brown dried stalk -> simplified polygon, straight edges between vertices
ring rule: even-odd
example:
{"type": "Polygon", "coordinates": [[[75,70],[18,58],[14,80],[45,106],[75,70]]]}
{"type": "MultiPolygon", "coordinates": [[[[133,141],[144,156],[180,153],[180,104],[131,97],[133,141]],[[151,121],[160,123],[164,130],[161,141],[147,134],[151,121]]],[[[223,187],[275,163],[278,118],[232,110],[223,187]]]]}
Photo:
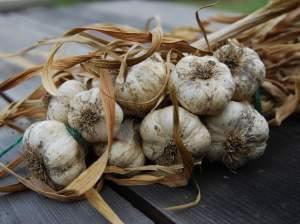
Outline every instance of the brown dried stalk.
{"type": "MultiPolygon", "coordinates": [[[[265,22],[292,10],[300,6],[300,2],[297,0],[272,0],[268,5],[261,9],[236,22],[231,25],[209,35],[208,34],[208,39],[211,46],[213,46],[218,43],[223,42],[230,38],[233,38],[237,36],[241,33],[247,30],[265,22]]],[[[206,49],[206,45],[204,37],[203,38],[191,44],[192,46],[200,49],[206,49]]]]}

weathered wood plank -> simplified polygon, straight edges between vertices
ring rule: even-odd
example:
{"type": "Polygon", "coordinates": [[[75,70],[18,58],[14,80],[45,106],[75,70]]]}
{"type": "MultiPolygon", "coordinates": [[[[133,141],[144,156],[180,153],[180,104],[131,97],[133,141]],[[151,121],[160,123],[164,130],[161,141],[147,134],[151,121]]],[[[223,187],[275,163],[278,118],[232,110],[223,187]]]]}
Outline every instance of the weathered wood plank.
{"type": "MultiPolygon", "coordinates": [[[[116,23],[125,24],[138,27],[142,29],[146,21],[144,21],[138,18],[132,17],[120,16],[117,14],[106,13],[105,11],[101,11],[93,10],[93,7],[90,7],[92,3],[88,4],[81,4],[75,5],[71,7],[51,8],[46,11],[42,8],[34,8],[26,11],[21,15],[28,17],[29,19],[36,20],[44,24],[49,25],[56,27],[60,27],[65,29],[69,29],[73,27],[96,23],[116,23]]],[[[95,3],[98,5],[103,3],[95,3]]]]}
{"type": "Polygon", "coordinates": [[[0,95],[0,107],[1,109],[5,107],[7,103],[6,99],[5,101],[0,95]]]}
{"type": "MultiPolygon", "coordinates": [[[[46,11],[41,8],[36,8],[25,11],[23,15],[29,17],[27,18],[35,19],[45,24],[53,25],[63,27],[67,29],[75,26],[79,26],[94,23],[112,23],[128,25],[143,29],[148,19],[154,16],[159,16],[161,19],[161,24],[165,30],[169,30],[174,27],[183,26],[197,26],[195,16],[195,12],[199,7],[196,5],[192,6],[173,3],[144,1],[133,1],[127,2],[117,1],[115,2],[97,2],[86,4],[78,4],[71,7],[66,7],[51,9],[46,11]]],[[[200,13],[202,19],[216,14],[216,10],[207,9],[200,13]]]]}
{"type": "Polygon", "coordinates": [[[154,215],[153,220],[159,223],[162,215],[156,212],[162,212],[168,219],[165,223],[209,223],[213,224],[222,223],[230,224],[237,223],[297,223],[300,219],[300,193],[298,189],[300,188],[300,155],[299,151],[300,141],[299,137],[300,131],[300,117],[299,115],[288,120],[280,127],[273,127],[271,130],[271,136],[267,150],[264,156],[260,159],[253,161],[246,166],[238,170],[236,175],[220,165],[212,164],[205,164],[200,174],[196,171],[196,176],[201,189],[202,196],[202,200],[198,206],[187,210],[174,212],[164,210],[163,208],[169,206],[191,201],[196,195],[195,188],[191,186],[184,188],[169,188],[157,185],[132,187],[129,189],[115,186],[124,196],[128,195],[128,199],[136,206],[141,208],[145,204],[149,203],[152,208],[142,211],[149,215],[154,215]]]}
{"type": "MultiPolygon", "coordinates": [[[[9,14],[0,16],[0,28],[6,31],[0,33],[0,40],[4,43],[0,45],[0,52],[7,53],[14,53],[26,47],[30,46],[40,40],[47,38],[55,37],[60,35],[64,32],[63,28],[46,25],[41,24],[39,21],[30,19],[17,13],[13,13],[9,14]]],[[[15,99],[19,99],[24,97],[32,91],[40,82],[40,77],[35,77],[25,82],[20,86],[18,86],[10,90],[6,91],[7,94],[15,99]]],[[[9,76],[21,71],[24,70],[24,67],[20,67],[18,63],[16,66],[7,66],[11,63],[4,61],[0,61],[0,68],[1,72],[0,81],[6,80],[9,76]]],[[[68,47],[64,49],[64,54],[83,54],[87,52],[87,48],[77,46],[76,49],[73,44],[68,44],[68,47]]],[[[46,46],[39,49],[39,51],[45,52],[49,52],[51,46],[46,46]]],[[[40,63],[46,60],[44,58],[31,62],[36,62],[40,63]]],[[[38,57],[34,57],[35,60],[38,57]]]]}
{"type": "MultiPolygon", "coordinates": [[[[159,16],[161,20],[162,25],[166,28],[182,26],[197,26],[195,15],[195,11],[206,3],[202,3],[191,5],[173,2],[155,1],[132,1],[128,2],[124,1],[116,1],[114,2],[109,2],[97,3],[97,2],[86,5],[86,9],[95,14],[99,14],[104,13],[114,15],[118,17],[122,17],[128,19],[126,20],[132,19],[140,21],[144,23],[150,18],[154,16],[159,16]]],[[[201,11],[201,18],[206,18],[213,14],[217,13],[215,10],[207,9],[201,11]]]]}
{"type": "MultiPolygon", "coordinates": [[[[59,224],[64,223],[68,224],[99,223],[108,223],[97,211],[91,208],[87,201],[83,201],[70,203],[63,203],[42,197],[32,192],[23,192],[10,195],[1,196],[0,205],[0,221],[2,224],[23,223],[48,223],[59,224]]],[[[125,223],[152,223],[152,221],[146,218],[137,210],[133,207],[125,200],[108,187],[104,187],[102,194],[104,198],[125,223]]]]}

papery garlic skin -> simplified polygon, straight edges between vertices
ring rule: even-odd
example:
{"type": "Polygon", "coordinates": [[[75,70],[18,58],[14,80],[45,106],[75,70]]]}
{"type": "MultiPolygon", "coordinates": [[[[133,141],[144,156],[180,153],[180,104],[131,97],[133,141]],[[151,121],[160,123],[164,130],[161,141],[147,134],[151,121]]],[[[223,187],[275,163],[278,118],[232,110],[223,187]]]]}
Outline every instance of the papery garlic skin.
{"type": "Polygon", "coordinates": [[[72,181],[86,168],[84,150],[68,132],[64,124],[58,121],[50,120],[48,121],[43,121],[35,123],[26,129],[23,138],[23,149],[25,152],[25,159],[27,160],[29,169],[31,169],[34,175],[35,175],[42,180],[47,182],[49,180],[56,186],[62,187],[67,185],[72,181]]]}
{"type": "Polygon", "coordinates": [[[262,83],[266,75],[266,70],[264,64],[257,53],[253,50],[247,47],[243,47],[231,41],[229,44],[223,46],[214,52],[214,56],[220,61],[228,66],[232,74],[234,81],[236,85],[235,92],[233,98],[234,101],[243,101],[245,100],[250,101],[252,97],[255,93],[257,89],[262,83]]]}
{"type": "MultiPolygon", "coordinates": [[[[106,125],[104,108],[103,104],[101,100],[99,88],[94,88],[89,90],[78,93],[70,102],[69,110],[68,115],[68,122],[70,126],[78,131],[86,141],[93,143],[102,141],[103,142],[107,142],[107,130],[106,125]]],[[[123,112],[120,106],[116,102],[115,107],[115,114],[114,135],[118,132],[121,123],[123,119],[123,112]]]]}
{"type": "MultiPolygon", "coordinates": [[[[125,120],[122,124],[120,129],[112,145],[111,151],[110,151],[108,163],[111,165],[120,167],[124,168],[131,167],[136,167],[143,166],[145,162],[145,157],[142,150],[141,144],[141,140],[139,136],[139,132],[138,125],[132,120],[125,120]]],[[[108,145],[100,143],[95,146],[95,151],[98,156],[102,154],[108,145]]]]}
{"type": "Polygon", "coordinates": [[[211,115],[219,112],[228,104],[232,97],[235,89],[235,85],[229,69],[225,64],[219,62],[216,58],[209,56],[200,57],[196,56],[184,56],[176,65],[173,71],[172,70],[169,88],[175,87],[178,100],[183,107],[194,114],[203,115],[211,115]]]}
{"type": "Polygon", "coordinates": [[[159,98],[148,104],[142,104],[148,101],[153,99],[163,87],[166,82],[167,75],[166,71],[166,67],[164,61],[158,53],[154,53],[154,54],[142,62],[129,68],[125,83],[116,80],[115,85],[115,93],[117,101],[122,107],[124,110],[130,114],[142,114],[147,112],[151,110],[155,105],[159,99],[159,98]]]}
{"type": "Polygon", "coordinates": [[[257,158],[263,155],[266,148],[269,135],[269,127],[267,122],[264,117],[257,112],[250,104],[231,101],[224,110],[224,111],[216,116],[206,118],[206,125],[211,135],[212,141],[210,148],[207,154],[208,159],[215,161],[223,161],[226,166],[230,168],[236,168],[245,164],[248,160],[257,158]]]}
{"type": "Polygon", "coordinates": [[[53,96],[51,97],[48,105],[47,118],[49,120],[55,120],[60,121],[64,123],[66,123],[68,119],[68,115],[69,103],[72,98],[78,93],[87,89],[85,87],[80,81],[74,80],[68,80],[58,87],[58,96],[53,96]]]}
{"type": "MultiPolygon", "coordinates": [[[[162,109],[159,109],[151,112],[146,116],[142,122],[140,129],[140,133],[142,138],[142,145],[145,156],[150,160],[154,161],[157,160],[170,150],[173,150],[175,146],[173,136],[173,106],[169,106],[162,109]]],[[[179,108],[179,119],[180,125],[181,138],[187,150],[191,152],[195,156],[204,155],[208,149],[211,141],[210,135],[208,131],[197,116],[191,113],[180,107],[179,108]]],[[[177,158],[169,158],[172,160],[177,158]]]]}

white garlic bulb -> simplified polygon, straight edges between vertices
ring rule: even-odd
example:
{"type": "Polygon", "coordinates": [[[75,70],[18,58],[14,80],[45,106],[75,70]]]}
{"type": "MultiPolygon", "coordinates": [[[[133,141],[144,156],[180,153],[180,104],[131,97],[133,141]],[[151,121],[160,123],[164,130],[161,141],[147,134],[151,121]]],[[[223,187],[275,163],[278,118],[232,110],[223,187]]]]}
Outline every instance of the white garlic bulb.
{"type": "Polygon", "coordinates": [[[247,103],[242,103],[231,101],[224,110],[224,111],[216,116],[207,118],[206,121],[207,126],[212,138],[212,143],[207,154],[209,160],[223,161],[226,166],[230,168],[236,168],[245,164],[250,159],[254,159],[263,155],[266,147],[269,134],[269,129],[268,124],[264,117],[261,115],[247,103]]]}
{"type": "Polygon", "coordinates": [[[157,96],[158,92],[163,88],[166,81],[167,76],[165,64],[159,53],[155,53],[144,61],[131,67],[128,72],[125,83],[115,81],[115,93],[117,101],[121,105],[125,112],[132,114],[142,114],[151,110],[155,105],[159,99],[154,100],[150,103],[146,104],[142,104],[157,96]]]}
{"type": "Polygon", "coordinates": [[[253,50],[247,47],[240,46],[232,41],[229,41],[229,43],[223,46],[214,52],[214,56],[220,61],[228,66],[231,72],[235,82],[236,86],[235,92],[232,100],[239,101],[247,100],[249,101],[254,94],[257,89],[262,83],[265,77],[266,73],[265,67],[258,54],[253,50]]]}
{"type": "MultiPolygon", "coordinates": [[[[145,162],[145,158],[141,146],[141,140],[139,134],[139,125],[132,120],[125,120],[122,124],[120,129],[114,141],[109,155],[109,159],[108,164],[124,168],[129,167],[136,167],[143,166],[145,162]]],[[[96,154],[99,156],[103,153],[107,146],[106,144],[100,144],[102,143],[96,145],[95,150],[96,154]]]]}
{"type": "MultiPolygon", "coordinates": [[[[104,108],[101,100],[99,88],[94,88],[89,90],[78,93],[70,102],[69,110],[68,115],[68,122],[70,126],[78,131],[86,141],[94,143],[95,142],[107,142],[107,133],[104,108]]],[[[120,106],[116,102],[115,107],[115,116],[114,135],[118,132],[121,123],[123,119],[123,112],[120,106]]]]}
{"type": "Polygon", "coordinates": [[[78,93],[85,90],[85,88],[83,84],[79,81],[75,80],[68,80],[58,87],[58,96],[53,96],[51,97],[48,105],[47,118],[49,120],[55,120],[60,121],[64,123],[66,123],[68,119],[67,120],[67,115],[69,107],[69,103],[72,98],[78,93]]]}
{"type": "MultiPolygon", "coordinates": [[[[163,165],[168,165],[178,163],[180,160],[179,154],[173,136],[173,106],[170,106],[150,112],[143,120],[140,128],[140,132],[142,139],[142,145],[145,156],[149,159],[163,165]]],[[[197,116],[180,107],[179,108],[179,117],[181,138],[186,148],[195,156],[204,155],[209,147],[211,140],[209,132],[197,116]]]]}
{"type": "Polygon", "coordinates": [[[215,114],[221,111],[230,101],[233,95],[235,87],[234,81],[228,68],[225,64],[219,62],[216,58],[209,56],[200,57],[194,56],[185,56],[176,64],[175,68],[172,72],[170,82],[170,87],[174,86],[175,88],[178,100],[183,107],[192,113],[200,115],[207,114],[215,114]]]}
{"type": "Polygon", "coordinates": [[[30,168],[33,174],[43,181],[52,184],[57,187],[66,186],[73,180],[86,168],[84,150],[68,132],[64,124],[58,121],[51,120],[47,121],[43,121],[32,124],[25,132],[23,139],[23,149],[25,152],[25,158],[28,164],[29,170],[30,168]]]}

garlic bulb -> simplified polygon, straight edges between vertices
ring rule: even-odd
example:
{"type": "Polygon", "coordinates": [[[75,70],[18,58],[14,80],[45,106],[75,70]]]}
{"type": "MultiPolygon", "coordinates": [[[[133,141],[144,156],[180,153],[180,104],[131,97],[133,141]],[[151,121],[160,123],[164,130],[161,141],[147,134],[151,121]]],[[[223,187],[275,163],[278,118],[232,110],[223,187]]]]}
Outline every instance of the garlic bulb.
{"type": "Polygon", "coordinates": [[[128,72],[125,83],[115,81],[115,92],[116,98],[118,102],[122,107],[125,111],[131,114],[142,114],[149,111],[154,107],[158,100],[158,98],[152,102],[147,104],[142,104],[154,98],[163,87],[167,77],[165,64],[162,58],[158,53],[154,53],[151,57],[140,63],[131,67],[128,72]]]}
{"type": "MultiPolygon", "coordinates": [[[[90,90],[84,91],[79,93],[71,100],[68,114],[68,122],[71,127],[75,129],[81,133],[82,137],[88,141],[93,143],[103,141],[103,142],[107,141],[107,134],[104,108],[100,97],[100,93],[99,88],[94,88],[90,90]]],[[[123,119],[123,112],[120,106],[116,102],[115,107],[115,120],[114,133],[116,134],[118,132],[121,123],[123,119]]]]}
{"type": "Polygon", "coordinates": [[[65,123],[68,121],[67,116],[69,105],[70,100],[78,93],[85,90],[85,88],[83,84],[79,81],[73,80],[69,80],[65,82],[58,88],[58,96],[53,96],[51,97],[48,105],[47,118],[49,120],[56,120],[65,123]]]}
{"type": "MultiPolygon", "coordinates": [[[[125,168],[126,167],[136,167],[144,165],[145,159],[141,146],[141,140],[139,134],[139,126],[132,120],[125,120],[122,124],[120,129],[115,139],[117,139],[113,142],[109,157],[109,164],[112,165],[125,168]]],[[[96,153],[99,157],[103,153],[107,146],[101,143],[96,145],[95,150],[96,153]]]]}
{"type": "Polygon", "coordinates": [[[223,161],[226,166],[232,168],[236,168],[245,164],[250,159],[254,159],[263,155],[266,147],[269,134],[269,129],[268,124],[264,117],[261,115],[247,103],[241,103],[232,101],[226,107],[223,112],[214,117],[210,117],[206,119],[207,126],[212,138],[212,143],[207,155],[210,160],[223,161]]]}
{"type": "MultiPolygon", "coordinates": [[[[142,122],[140,129],[140,133],[142,138],[142,145],[145,156],[149,159],[163,165],[168,165],[180,162],[180,157],[173,138],[173,106],[169,106],[162,109],[155,110],[147,115],[142,122]]],[[[196,115],[194,115],[184,109],[179,107],[179,115],[181,138],[186,148],[195,156],[197,156],[205,154],[210,144],[211,140],[209,132],[196,115]]]]}
{"type": "Polygon", "coordinates": [[[220,61],[227,65],[229,67],[234,79],[236,86],[235,92],[233,98],[233,100],[237,101],[250,100],[259,86],[260,86],[264,79],[266,74],[265,67],[258,54],[253,50],[247,47],[242,47],[230,40],[229,44],[223,46],[216,51],[213,55],[220,61]]]}
{"type": "Polygon", "coordinates": [[[34,175],[43,181],[53,184],[57,187],[66,186],[73,180],[86,168],[85,161],[84,150],[68,132],[64,124],[58,121],[50,120],[48,121],[43,121],[32,124],[25,132],[23,139],[23,149],[25,152],[25,158],[28,164],[29,169],[31,169],[34,175]]]}
{"type": "Polygon", "coordinates": [[[172,72],[170,82],[170,86],[174,86],[175,88],[178,100],[182,106],[192,113],[200,115],[207,114],[215,114],[221,111],[230,101],[234,93],[235,85],[228,67],[224,64],[219,62],[216,58],[209,56],[200,57],[194,56],[185,56],[176,64],[175,68],[172,72]]]}

